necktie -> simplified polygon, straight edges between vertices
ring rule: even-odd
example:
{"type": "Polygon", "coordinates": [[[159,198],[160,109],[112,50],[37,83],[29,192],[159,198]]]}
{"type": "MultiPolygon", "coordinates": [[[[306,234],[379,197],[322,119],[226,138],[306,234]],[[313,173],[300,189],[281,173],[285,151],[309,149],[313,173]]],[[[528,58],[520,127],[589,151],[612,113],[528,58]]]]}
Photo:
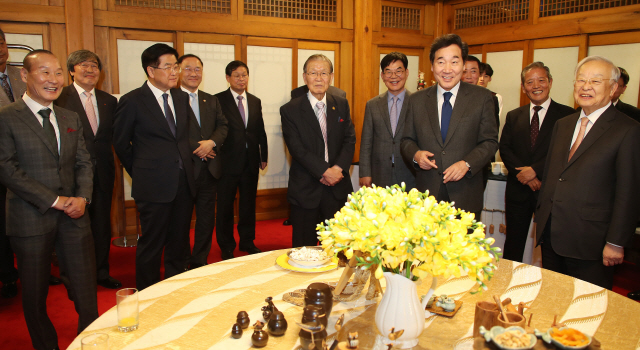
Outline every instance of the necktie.
{"type": "Polygon", "coordinates": [[[450,92],[445,92],[443,95],[444,99],[441,112],[441,135],[443,143],[445,141],[449,126],[452,113],[452,106],[450,102],[450,98],[454,95],[450,92]]]}
{"type": "Polygon", "coordinates": [[[397,114],[397,104],[398,98],[397,96],[393,96],[392,100],[393,99],[390,111],[390,120],[392,131],[392,135],[395,135],[397,126],[398,119],[397,114]]]}
{"type": "Polygon", "coordinates": [[[242,95],[237,97],[238,101],[238,106],[241,116],[246,129],[246,119],[244,106],[242,101],[243,99],[242,95]]]}
{"type": "Polygon", "coordinates": [[[54,147],[57,158],[58,156],[58,144],[57,139],[54,128],[50,120],[51,109],[46,108],[37,112],[43,117],[43,127],[45,134],[51,143],[54,147]]]}
{"type": "Polygon", "coordinates": [[[96,135],[98,128],[98,123],[91,97],[93,95],[89,92],[85,91],[84,94],[86,97],[86,101],[84,107],[86,115],[93,131],[94,135],[96,135]]]}
{"type": "Polygon", "coordinates": [[[11,88],[8,82],[8,77],[5,73],[5,75],[0,76],[0,81],[3,88],[7,96],[11,102],[15,102],[14,99],[11,88]]]}
{"type": "Polygon", "coordinates": [[[164,107],[165,117],[169,125],[171,131],[174,137],[176,137],[176,126],[173,114],[168,102],[168,97],[170,96],[166,93],[162,94],[164,101],[164,107]]]}
{"type": "Polygon", "coordinates": [[[571,160],[572,157],[578,148],[582,141],[584,137],[586,130],[587,125],[589,121],[590,120],[586,117],[582,117],[581,121],[581,125],[576,139],[570,150],[568,160],[571,160]]]}
{"type": "Polygon", "coordinates": [[[200,115],[199,108],[199,103],[197,99],[197,95],[194,93],[190,93],[190,104],[193,111],[196,117],[198,124],[201,125],[200,115]]]}
{"type": "Polygon", "coordinates": [[[539,132],[539,116],[538,112],[543,108],[540,106],[534,106],[533,109],[534,109],[534,113],[531,121],[530,130],[531,148],[533,149],[536,143],[539,132]]]}
{"type": "Polygon", "coordinates": [[[317,117],[322,133],[324,141],[325,150],[324,154],[324,158],[326,162],[329,162],[327,135],[326,115],[324,109],[325,105],[323,102],[319,101],[316,103],[317,113],[317,117]]]}

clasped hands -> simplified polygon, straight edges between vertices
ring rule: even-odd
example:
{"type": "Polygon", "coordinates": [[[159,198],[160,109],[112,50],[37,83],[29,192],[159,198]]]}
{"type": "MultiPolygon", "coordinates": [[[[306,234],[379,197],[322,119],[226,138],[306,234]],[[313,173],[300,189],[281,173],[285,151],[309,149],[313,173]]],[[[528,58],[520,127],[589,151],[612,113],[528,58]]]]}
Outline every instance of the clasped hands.
{"type": "Polygon", "coordinates": [[[208,158],[213,159],[216,155],[215,151],[213,151],[215,144],[213,140],[202,140],[198,142],[200,145],[197,149],[193,151],[193,155],[194,154],[203,160],[208,158]]]}
{"type": "Polygon", "coordinates": [[[342,168],[337,165],[334,165],[334,166],[327,169],[323,174],[321,179],[320,180],[321,183],[328,186],[334,186],[344,178],[344,176],[342,172],[342,168]]]}
{"type": "MultiPolygon", "coordinates": [[[[460,181],[469,170],[465,162],[466,161],[461,160],[453,164],[446,169],[443,173],[443,183],[460,181]]],[[[438,167],[434,159],[429,159],[429,157],[433,157],[434,154],[428,151],[419,151],[414,155],[414,159],[421,169],[426,170],[437,169],[438,167]]]]}
{"type": "Polygon", "coordinates": [[[517,178],[521,183],[530,187],[532,191],[538,191],[541,187],[541,181],[537,177],[536,172],[529,166],[524,167],[519,167],[515,169],[521,171],[517,174],[517,178]]]}
{"type": "Polygon", "coordinates": [[[62,211],[70,217],[74,219],[80,218],[84,215],[86,203],[84,198],[80,197],[73,197],[59,196],[56,205],[53,207],[56,209],[62,211]]]}

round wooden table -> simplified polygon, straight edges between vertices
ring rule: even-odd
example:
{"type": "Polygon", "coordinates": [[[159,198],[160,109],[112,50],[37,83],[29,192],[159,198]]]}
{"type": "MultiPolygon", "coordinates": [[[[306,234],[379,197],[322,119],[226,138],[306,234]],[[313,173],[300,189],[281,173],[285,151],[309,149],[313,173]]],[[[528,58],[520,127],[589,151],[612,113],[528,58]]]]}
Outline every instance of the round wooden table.
{"type": "MultiPolygon", "coordinates": [[[[260,307],[266,305],[264,298],[272,296],[278,309],[284,313],[289,325],[286,335],[279,337],[270,337],[266,349],[295,349],[298,345],[298,326],[293,322],[301,319],[302,308],[281,300],[284,294],[307,287],[311,282],[338,282],[342,268],[322,273],[302,273],[285,270],[275,264],[276,258],[288,250],[280,250],[242,257],[213,264],[175,276],[150,287],[139,293],[140,303],[140,329],[130,333],[118,333],[115,307],[106,312],[74,340],[68,349],[80,349],[80,338],[95,332],[104,332],[110,336],[110,349],[205,349],[209,350],[224,349],[242,350],[251,348],[251,327],[245,330],[241,339],[232,339],[229,334],[238,312],[242,310],[249,312],[251,323],[262,319],[260,307]]],[[[479,300],[491,300],[494,293],[502,299],[511,298],[513,303],[524,302],[531,304],[525,315],[534,314],[532,326],[541,330],[549,328],[556,314],[559,321],[597,338],[605,349],[637,349],[640,343],[640,304],[625,297],[583,281],[533,266],[500,259],[495,276],[488,284],[489,290],[473,295],[468,292],[475,283],[466,277],[439,279],[436,295],[446,294],[464,303],[455,317],[428,316],[417,349],[472,349],[474,341],[472,334],[475,304],[479,300]]],[[[363,294],[358,300],[334,304],[328,327],[329,338],[344,341],[348,331],[359,331],[360,349],[381,349],[385,348],[373,321],[379,297],[368,302],[363,294]],[[343,312],[345,316],[345,326],[338,334],[332,326],[343,312]]],[[[418,293],[425,295],[431,284],[430,279],[418,286],[418,293]]]]}

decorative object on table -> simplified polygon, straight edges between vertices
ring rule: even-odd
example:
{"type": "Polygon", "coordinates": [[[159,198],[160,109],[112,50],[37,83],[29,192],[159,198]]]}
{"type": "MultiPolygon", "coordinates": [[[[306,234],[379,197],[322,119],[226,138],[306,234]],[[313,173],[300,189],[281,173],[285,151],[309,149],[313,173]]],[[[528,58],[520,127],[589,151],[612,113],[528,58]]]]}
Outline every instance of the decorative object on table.
{"type": "Polygon", "coordinates": [[[343,350],[355,350],[359,349],[359,347],[358,332],[349,332],[347,341],[338,343],[338,349],[343,350]]]}
{"type": "Polygon", "coordinates": [[[493,297],[498,309],[503,317],[503,321],[506,322],[510,322],[506,310],[503,308],[502,303],[498,296],[496,295],[493,296],[493,297]]]}
{"type": "Polygon", "coordinates": [[[502,326],[503,328],[507,328],[513,326],[517,326],[523,328],[526,326],[526,320],[525,316],[518,314],[520,313],[504,312],[508,317],[508,321],[505,321],[505,315],[501,313],[498,316],[495,323],[498,326],[502,326]]]}
{"type": "Polygon", "coordinates": [[[264,320],[267,321],[269,320],[272,314],[272,313],[271,309],[267,306],[263,306],[261,309],[263,317],[264,320]]]}
{"type": "Polygon", "coordinates": [[[289,264],[289,259],[287,253],[280,255],[276,260],[276,264],[282,268],[286,270],[297,272],[308,273],[318,273],[330,271],[335,269],[339,266],[337,263],[330,261],[326,264],[322,266],[316,267],[307,267],[289,264]]]}
{"type": "Polygon", "coordinates": [[[322,349],[326,348],[326,341],[327,333],[324,325],[316,320],[313,320],[309,322],[305,322],[305,318],[303,313],[303,320],[301,323],[295,322],[301,329],[299,333],[301,347],[305,350],[322,349]]]}
{"type": "Polygon", "coordinates": [[[118,330],[121,332],[130,332],[138,329],[139,323],[139,307],[138,290],[134,288],[124,288],[116,292],[117,306],[117,310],[118,330]]]}
{"type": "Polygon", "coordinates": [[[311,267],[313,268],[323,266],[330,262],[331,257],[327,255],[321,247],[317,246],[303,246],[303,247],[291,249],[287,254],[289,261],[290,265],[308,268],[311,267]]]}
{"type": "Polygon", "coordinates": [[[432,296],[429,301],[426,305],[425,310],[438,315],[449,317],[453,317],[460,309],[463,303],[462,301],[458,300],[454,300],[453,298],[449,298],[445,295],[440,296],[432,296]],[[442,306],[446,301],[448,308],[447,310],[442,306]]]}
{"type": "MultiPolygon", "coordinates": [[[[375,275],[378,265],[374,264],[370,266],[358,268],[358,259],[361,255],[359,251],[355,251],[346,265],[341,277],[335,286],[334,295],[338,301],[352,301],[358,298],[366,283],[369,279],[369,287],[366,296],[366,300],[370,300],[378,296],[383,291],[378,280],[375,275]],[[350,277],[355,274],[353,281],[349,283],[350,277]]],[[[341,250],[337,255],[345,255],[341,250]]]]}
{"type": "Polygon", "coordinates": [[[551,327],[562,328],[562,327],[566,327],[566,325],[565,323],[561,323],[557,322],[558,315],[556,314],[554,314],[554,318],[551,327]]]}
{"type": "Polygon", "coordinates": [[[246,329],[249,327],[250,323],[250,319],[248,313],[245,311],[239,311],[237,315],[237,322],[241,327],[242,329],[246,329]]]}
{"type": "Polygon", "coordinates": [[[270,296],[265,299],[265,302],[267,302],[267,305],[261,308],[263,317],[266,323],[270,320],[272,314],[276,311],[278,311],[277,307],[275,306],[273,302],[273,298],[270,296]]]}
{"type": "Polygon", "coordinates": [[[330,316],[333,306],[333,293],[331,288],[328,284],[319,282],[313,282],[306,288],[304,301],[306,306],[313,305],[320,307],[323,311],[326,316],[323,323],[326,328],[327,324],[326,322],[330,316]]]}
{"type": "Polygon", "coordinates": [[[535,335],[547,343],[555,345],[558,349],[568,349],[575,350],[584,349],[591,345],[592,341],[592,337],[572,328],[566,327],[559,328],[555,327],[551,327],[545,333],[535,330],[535,335]]]}
{"type": "Polygon", "coordinates": [[[335,331],[339,331],[341,330],[344,323],[345,316],[344,312],[336,321],[334,328],[337,330],[335,331]]]}
{"type": "Polygon", "coordinates": [[[479,330],[481,326],[487,329],[491,329],[496,323],[497,317],[500,312],[497,306],[494,302],[486,301],[477,301],[475,308],[474,321],[473,332],[473,336],[476,337],[480,336],[479,330]]]}
{"type": "Polygon", "coordinates": [[[303,309],[302,317],[301,322],[304,323],[311,323],[317,320],[321,324],[326,328],[328,322],[328,318],[324,310],[321,306],[317,305],[306,305],[303,309]]]}
{"type": "Polygon", "coordinates": [[[234,323],[231,330],[231,337],[235,339],[237,339],[241,338],[243,334],[243,330],[240,324],[238,323],[234,323]]]}
{"type": "Polygon", "coordinates": [[[109,350],[109,338],[108,334],[104,333],[94,333],[81,338],[81,350],[109,350]]]}
{"type": "Polygon", "coordinates": [[[391,325],[405,330],[403,336],[396,341],[403,349],[417,345],[419,336],[424,329],[425,307],[437,284],[436,276],[461,276],[461,270],[478,283],[477,291],[487,288],[484,281],[491,278],[496,267],[493,261],[500,249],[491,247],[494,238],[485,238],[483,224],[474,220],[474,215],[453,207],[450,203],[439,202],[427,192],[422,193],[414,189],[407,193],[404,184],[385,188],[375,186],[362,188],[349,196],[349,201],[333,218],[318,226],[318,235],[326,253],[336,255],[343,250],[349,259],[356,255],[357,265],[367,268],[377,265],[375,278],[385,277],[387,288],[378,307],[375,318],[378,329],[382,335],[387,336],[391,325]],[[419,301],[414,281],[429,275],[433,276],[431,288],[422,305],[419,301]]]}
{"type": "Polygon", "coordinates": [[[417,90],[421,90],[425,88],[426,86],[426,84],[424,78],[425,73],[421,71],[418,72],[417,86],[417,90]]]}
{"type": "Polygon", "coordinates": [[[486,342],[492,342],[499,348],[508,350],[517,349],[522,350],[527,349],[531,349],[537,344],[537,339],[535,335],[527,333],[523,328],[514,326],[506,328],[499,326],[495,326],[488,330],[481,325],[479,332],[485,338],[486,342]]]}
{"type": "Polygon", "coordinates": [[[455,310],[456,306],[455,299],[451,298],[446,295],[441,295],[436,302],[436,306],[439,307],[443,308],[445,312],[451,312],[455,310]]]}
{"type": "Polygon", "coordinates": [[[282,312],[277,310],[272,313],[270,318],[267,324],[267,329],[269,333],[274,336],[280,336],[284,335],[287,329],[288,324],[282,312]]]}
{"type": "Polygon", "coordinates": [[[269,337],[268,333],[263,330],[262,328],[264,327],[264,323],[260,321],[256,321],[256,322],[253,327],[254,331],[251,337],[251,340],[254,347],[260,348],[266,346],[268,342],[269,337]]]}

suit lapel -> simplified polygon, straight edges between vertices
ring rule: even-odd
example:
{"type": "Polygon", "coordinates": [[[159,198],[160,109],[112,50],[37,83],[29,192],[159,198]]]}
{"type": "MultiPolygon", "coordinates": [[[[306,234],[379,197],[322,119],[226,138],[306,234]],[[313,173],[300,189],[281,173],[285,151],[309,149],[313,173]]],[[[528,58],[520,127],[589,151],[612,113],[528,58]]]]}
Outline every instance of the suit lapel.
{"type": "MultiPolygon", "coordinates": [[[[94,135],[83,105],[78,94],[77,90],[74,85],[70,85],[65,88],[67,95],[67,101],[68,103],[66,108],[70,110],[77,111],[83,126],[88,132],[84,134],[92,139],[84,140],[88,143],[93,141],[95,136],[94,135]]],[[[96,99],[99,103],[97,94],[96,99]]]]}
{"type": "Polygon", "coordinates": [[[202,136],[202,130],[209,130],[210,118],[207,117],[211,114],[207,106],[209,106],[205,97],[203,93],[199,89],[198,94],[198,102],[200,118],[200,125],[198,125],[196,119],[196,126],[200,131],[202,136]]]}
{"type": "Polygon", "coordinates": [[[388,108],[387,95],[388,97],[387,92],[384,93],[380,95],[379,95],[376,101],[376,104],[379,110],[380,115],[381,115],[384,122],[390,135],[393,137],[392,129],[390,121],[390,116],[388,108]]]}
{"type": "MultiPolygon", "coordinates": [[[[156,121],[172,138],[173,135],[163,112],[151,89],[147,85],[146,81],[141,88],[142,92],[142,101],[143,103],[151,113],[150,113],[153,119],[156,119],[156,121]]],[[[172,98],[174,97],[172,94],[172,98]]]]}
{"type": "Polygon", "coordinates": [[[463,116],[469,100],[466,96],[469,92],[464,82],[460,82],[460,86],[458,90],[458,96],[456,96],[455,104],[453,108],[451,119],[447,133],[446,140],[444,143],[445,148],[450,141],[455,131],[463,116]]]}
{"type": "Polygon", "coordinates": [[[56,106],[54,106],[55,113],[59,131],[60,147],[59,146],[60,152],[60,157],[65,156],[69,152],[69,148],[71,145],[69,133],[72,132],[79,132],[71,127],[66,117],[60,109],[56,106]]]}
{"type": "MultiPolygon", "coordinates": [[[[615,113],[616,113],[615,106],[611,105],[598,119],[585,136],[578,148],[572,157],[570,161],[568,161],[567,166],[568,167],[572,164],[594,144],[610,127],[610,121],[614,119],[615,113]]],[[[567,153],[567,159],[568,157],[568,151],[567,153]]],[[[575,126],[575,122],[573,125],[575,126]]]]}
{"type": "MultiPolygon", "coordinates": [[[[58,153],[56,148],[54,146],[49,140],[45,134],[43,127],[38,120],[38,119],[24,102],[20,99],[16,108],[17,113],[20,115],[20,119],[38,136],[49,150],[54,157],[58,153]]],[[[57,111],[56,114],[57,117],[57,111]]]]}
{"type": "MultiPolygon", "coordinates": [[[[520,112],[522,112],[520,116],[517,121],[518,125],[516,130],[522,130],[522,138],[527,150],[531,153],[532,148],[531,147],[531,132],[530,134],[531,127],[530,112],[529,108],[530,106],[528,103],[525,108],[520,112]]],[[[540,138],[540,133],[536,141],[536,145],[540,144],[541,137],[540,138]]]]}
{"type": "Polygon", "coordinates": [[[333,96],[327,93],[327,105],[326,109],[327,111],[326,115],[327,137],[328,139],[332,130],[336,128],[341,118],[340,114],[336,107],[337,105],[333,96]]]}
{"type": "Polygon", "coordinates": [[[95,91],[96,95],[97,106],[99,115],[97,116],[99,120],[98,129],[95,136],[97,137],[100,133],[109,132],[109,130],[105,131],[105,127],[102,125],[106,125],[105,120],[109,113],[108,113],[106,104],[103,98],[103,92],[96,89],[95,91]]]}
{"type": "Polygon", "coordinates": [[[394,138],[399,135],[402,136],[402,134],[404,127],[404,123],[408,109],[408,104],[409,96],[412,94],[407,90],[405,90],[405,93],[404,98],[402,102],[402,106],[398,117],[398,121],[396,129],[396,134],[392,136],[394,137],[394,138]]]}
{"type": "MultiPolygon", "coordinates": [[[[229,88],[224,95],[227,100],[226,103],[229,107],[230,112],[231,110],[231,115],[226,117],[229,119],[230,118],[234,118],[238,120],[240,124],[243,124],[241,115],[238,107],[232,93],[231,92],[230,88],[229,88]]],[[[251,111],[251,108],[248,109],[251,111]]],[[[248,101],[245,102],[248,103],[248,101]]]]}
{"type": "Polygon", "coordinates": [[[536,143],[533,150],[535,153],[538,149],[540,144],[544,143],[544,142],[550,135],[557,119],[556,116],[557,111],[554,107],[554,103],[552,100],[551,103],[540,128],[536,143]]]}
{"type": "MultiPolygon", "coordinates": [[[[188,131],[187,124],[188,126],[188,118],[189,116],[186,109],[189,103],[187,97],[188,95],[181,90],[182,89],[174,88],[169,90],[171,94],[173,100],[175,117],[176,129],[176,138],[180,140],[182,134],[188,131]]],[[[168,124],[165,119],[165,123],[168,129],[168,124]]]]}
{"type": "Polygon", "coordinates": [[[313,109],[308,99],[309,98],[305,98],[300,101],[301,114],[306,120],[306,124],[310,125],[317,137],[318,137],[322,140],[324,140],[320,126],[319,122],[313,109]]]}
{"type": "MultiPolygon", "coordinates": [[[[425,102],[428,115],[426,117],[430,120],[432,130],[435,138],[441,147],[443,147],[443,143],[440,131],[440,124],[438,111],[437,88],[437,84],[427,89],[427,99],[425,102]]],[[[425,116],[418,116],[423,118],[425,116]]]]}

